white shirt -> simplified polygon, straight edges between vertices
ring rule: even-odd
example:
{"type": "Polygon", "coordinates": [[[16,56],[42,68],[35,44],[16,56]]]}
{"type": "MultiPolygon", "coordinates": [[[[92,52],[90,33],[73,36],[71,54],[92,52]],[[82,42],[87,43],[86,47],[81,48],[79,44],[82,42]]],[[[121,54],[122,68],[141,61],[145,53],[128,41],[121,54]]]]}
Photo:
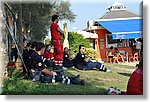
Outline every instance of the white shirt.
{"type": "Polygon", "coordinates": [[[138,41],[136,43],[136,49],[141,49],[141,43],[142,42],[138,41]]]}

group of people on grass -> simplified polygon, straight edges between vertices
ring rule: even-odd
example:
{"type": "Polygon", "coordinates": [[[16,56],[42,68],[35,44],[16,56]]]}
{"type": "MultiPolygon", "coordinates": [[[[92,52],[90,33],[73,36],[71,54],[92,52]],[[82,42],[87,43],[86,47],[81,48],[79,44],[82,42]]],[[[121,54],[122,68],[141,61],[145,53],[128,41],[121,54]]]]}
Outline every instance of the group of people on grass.
{"type": "Polygon", "coordinates": [[[47,83],[52,82],[50,83],[56,82],[60,82],[68,84],[73,84],[84,85],[84,80],[81,80],[79,75],[70,77],[68,76],[64,76],[64,69],[67,67],[72,67],[76,68],[80,70],[90,70],[96,68],[100,71],[107,72],[111,71],[107,69],[102,63],[98,62],[93,62],[90,60],[90,56],[85,56],[84,51],[85,53],[85,46],[83,45],[79,45],[79,51],[76,56],[72,56],[71,51],[71,50],[66,47],[63,49],[62,41],[62,37],[63,31],[60,29],[58,24],[57,24],[59,20],[59,16],[57,15],[53,15],[52,18],[52,22],[53,22],[50,27],[51,31],[52,40],[52,44],[54,48],[54,50],[55,51],[51,52],[51,47],[50,45],[46,45],[46,46],[41,42],[37,42],[35,41],[31,43],[33,44],[27,43],[27,44],[23,52],[23,59],[26,66],[26,69],[24,66],[23,71],[24,72],[28,74],[28,76],[32,76],[32,80],[37,81],[45,82],[47,83]],[[49,68],[52,68],[52,70],[49,70],[49,68]]]}
{"type": "Polygon", "coordinates": [[[23,52],[23,58],[25,66],[23,68],[23,72],[28,74],[28,76],[32,77],[32,79],[44,82],[53,82],[54,78],[56,82],[61,82],[69,84],[78,84],[83,85],[85,81],[81,80],[80,81],[79,75],[72,77],[64,76],[64,69],[67,69],[64,67],[73,67],[77,68],[81,70],[90,70],[96,68],[100,70],[98,71],[103,71],[105,72],[110,71],[102,64],[98,62],[94,62],[90,61],[90,56],[85,56],[84,51],[85,53],[85,46],[83,45],[79,45],[79,50],[78,54],[74,57],[71,57],[70,50],[71,49],[65,48],[63,50],[62,40],[62,36],[63,32],[59,27],[58,23],[59,17],[58,15],[53,15],[52,18],[52,22],[53,22],[50,27],[52,39],[52,44],[54,48],[54,50],[52,53],[50,44],[45,46],[42,42],[37,42],[35,41],[30,44],[30,43],[25,44],[25,48],[23,52]],[[49,68],[52,68],[52,70],[47,69],[49,68]]]}

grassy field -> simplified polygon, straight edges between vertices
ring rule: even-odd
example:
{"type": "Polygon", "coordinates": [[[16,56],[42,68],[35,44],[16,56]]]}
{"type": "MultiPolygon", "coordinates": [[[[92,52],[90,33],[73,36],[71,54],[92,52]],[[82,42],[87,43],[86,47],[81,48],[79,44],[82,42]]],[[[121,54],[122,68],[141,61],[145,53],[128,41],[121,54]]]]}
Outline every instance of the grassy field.
{"type": "Polygon", "coordinates": [[[105,63],[105,65],[107,68],[112,70],[112,72],[103,72],[96,70],[84,71],[73,68],[65,70],[65,75],[74,76],[78,74],[80,74],[81,79],[83,79],[85,80],[85,84],[84,86],[78,85],[70,85],[59,83],[54,83],[44,84],[46,83],[33,82],[30,80],[25,79],[23,75],[20,73],[20,69],[14,68],[10,68],[8,69],[10,74],[9,75],[10,78],[5,79],[3,82],[4,87],[3,88],[3,93],[1,94],[10,95],[32,95],[30,94],[39,95],[105,95],[107,94],[107,90],[110,86],[114,86],[122,90],[126,90],[127,83],[129,78],[131,74],[135,69],[135,67],[126,65],[111,64],[105,63]]]}

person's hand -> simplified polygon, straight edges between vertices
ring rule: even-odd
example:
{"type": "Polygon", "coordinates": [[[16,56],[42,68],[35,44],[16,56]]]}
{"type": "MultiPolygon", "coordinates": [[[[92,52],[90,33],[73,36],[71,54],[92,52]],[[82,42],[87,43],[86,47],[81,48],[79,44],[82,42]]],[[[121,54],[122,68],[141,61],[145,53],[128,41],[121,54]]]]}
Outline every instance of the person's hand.
{"type": "Polygon", "coordinates": [[[54,74],[52,75],[57,75],[57,73],[55,72],[51,72],[54,74]]]}
{"type": "Polygon", "coordinates": [[[89,62],[90,61],[90,57],[86,57],[84,60],[85,62],[89,62]]]}

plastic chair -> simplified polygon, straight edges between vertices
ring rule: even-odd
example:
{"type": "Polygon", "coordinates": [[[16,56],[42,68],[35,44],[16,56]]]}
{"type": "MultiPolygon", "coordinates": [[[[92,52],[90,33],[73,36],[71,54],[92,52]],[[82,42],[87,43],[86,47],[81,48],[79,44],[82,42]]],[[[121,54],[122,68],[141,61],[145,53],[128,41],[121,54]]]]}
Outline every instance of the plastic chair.
{"type": "Polygon", "coordinates": [[[135,52],[134,55],[129,57],[129,61],[131,62],[131,60],[135,61],[133,62],[138,61],[138,52],[135,52]]]}
{"type": "Polygon", "coordinates": [[[133,57],[134,61],[138,61],[138,52],[135,52],[133,57]]]}

